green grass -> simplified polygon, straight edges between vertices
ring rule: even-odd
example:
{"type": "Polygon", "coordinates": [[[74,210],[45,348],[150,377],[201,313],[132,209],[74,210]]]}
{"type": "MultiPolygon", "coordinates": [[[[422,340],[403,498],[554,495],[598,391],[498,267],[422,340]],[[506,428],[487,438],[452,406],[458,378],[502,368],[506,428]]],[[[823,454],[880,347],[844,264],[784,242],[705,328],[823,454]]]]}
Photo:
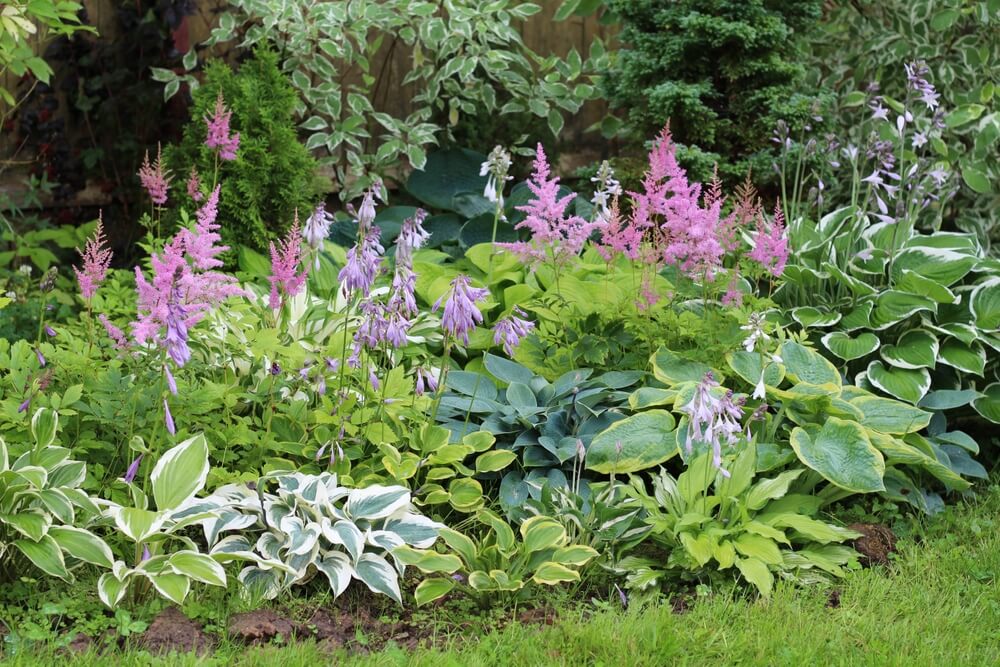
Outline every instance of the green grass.
{"type": "MultiPolygon", "coordinates": [[[[994,484],[963,506],[951,508],[934,519],[911,522],[892,569],[858,570],[839,584],[840,607],[828,608],[829,590],[778,586],[770,602],[739,594],[717,594],[695,603],[687,614],[674,614],[668,605],[624,612],[581,608],[561,612],[560,621],[550,626],[513,625],[482,638],[452,637],[442,648],[409,653],[394,647],[366,656],[325,653],[312,643],[249,649],[223,644],[211,658],[198,659],[192,656],[152,659],[146,654],[83,655],[72,659],[74,667],[114,665],[267,665],[282,666],[333,664],[360,665],[425,665],[433,667],[456,665],[607,665],[720,664],[733,665],[996,665],[1000,657],[1000,488],[994,484]]],[[[6,664],[17,665],[66,663],[66,655],[37,653],[12,657],[6,664]]]]}

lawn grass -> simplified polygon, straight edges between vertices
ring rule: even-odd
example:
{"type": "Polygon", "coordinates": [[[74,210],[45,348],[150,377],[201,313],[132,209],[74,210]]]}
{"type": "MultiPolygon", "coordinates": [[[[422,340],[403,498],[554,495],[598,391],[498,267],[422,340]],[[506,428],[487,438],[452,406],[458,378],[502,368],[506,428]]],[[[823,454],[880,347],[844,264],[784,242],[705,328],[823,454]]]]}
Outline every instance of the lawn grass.
{"type": "MultiPolygon", "coordinates": [[[[879,568],[854,572],[837,586],[840,606],[829,607],[830,591],[778,585],[770,602],[752,598],[742,593],[719,593],[694,603],[686,614],[677,614],[667,605],[624,612],[591,607],[561,611],[559,621],[549,626],[514,624],[482,638],[453,636],[440,647],[409,653],[393,647],[368,655],[329,654],[311,643],[248,649],[224,643],[211,657],[178,656],[155,659],[144,653],[86,654],[70,659],[74,667],[114,665],[193,665],[316,666],[325,664],[446,666],[455,665],[662,665],[667,664],[786,665],[1000,665],[1000,485],[981,489],[979,496],[932,519],[909,522],[909,534],[900,539],[900,552],[890,570],[879,568]]],[[[43,652],[13,656],[6,665],[70,664],[69,656],[43,652]]]]}

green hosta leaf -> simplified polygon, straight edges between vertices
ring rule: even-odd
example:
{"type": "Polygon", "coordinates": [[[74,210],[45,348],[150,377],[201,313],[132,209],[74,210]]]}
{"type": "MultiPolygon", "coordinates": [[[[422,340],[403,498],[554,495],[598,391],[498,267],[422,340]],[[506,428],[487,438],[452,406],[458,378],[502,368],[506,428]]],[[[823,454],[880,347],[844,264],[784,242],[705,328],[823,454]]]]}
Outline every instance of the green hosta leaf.
{"type": "Polygon", "coordinates": [[[669,412],[662,410],[651,410],[638,413],[614,423],[594,437],[586,455],[587,468],[602,474],[626,474],[650,468],[667,460],[677,453],[675,428],[676,422],[669,412]]]}
{"type": "Polygon", "coordinates": [[[983,396],[973,402],[974,409],[982,416],[991,422],[1000,424],[1000,383],[994,383],[987,386],[983,391],[983,396]]]}
{"type": "Polygon", "coordinates": [[[966,390],[938,390],[930,392],[919,402],[919,406],[928,410],[941,411],[953,409],[967,405],[983,395],[977,391],[968,389],[966,390]]]}
{"type": "Polygon", "coordinates": [[[780,565],[782,561],[780,551],[777,544],[774,540],[752,533],[744,533],[737,538],[734,542],[734,546],[737,552],[747,557],[756,558],[770,565],[780,565]]]}
{"type": "Polygon", "coordinates": [[[165,511],[175,509],[195,496],[204,486],[209,469],[207,442],[202,434],[190,438],[170,449],[159,458],[150,476],[154,497],[158,510],[165,511]]]}
{"type": "Polygon", "coordinates": [[[713,558],[714,550],[714,542],[707,534],[703,533],[696,535],[686,532],[681,532],[679,535],[680,542],[689,556],[697,563],[699,567],[706,565],[713,558]]]}
{"type": "Polygon", "coordinates": [[[60,548],[71,556],[85,562],[105,568],[112,568],[114,559],[112,552],[108,545],[100,538],[87,530],[71,526],[54,526],[49,529],[49,534],[56,542],[60,548]]]}
{"type": "Polygon", "coordinates": [[[840,488],[856,493],[881,492],[885,488],[882,480],[885,470],[885,464],[882,455],[872,444],[863,427],[859,424],[830,416],[820,429],[811,434],[799,426],[793,429],[790,439],[790,443],[803,463],[840,488]]]}
{"type": "MultiPolygon", "coordinates": [[[[708,366],[698,362],[684,360],[662,346],[653,356],[651,361],[655,378],[667,384],[678,384],[684,382],[700,382],[708,372],[713,370],[708,366]]],[[[722,378],[715,378],[721,382],[722,378]]]]}
{"type": "Polygon", "coordinates": [[[441,598],[453,590],[457,582],[450,578],[429,578],[420,582],[414,592],[414,596],[417,606],[422,606],[441,598]]]}
{"type": "Polygon", "coordinates": [[[991,331],[1000,330],[1000,277],[992,277],[973,288],[970,299],[970,303],[976,324],[980,329],[991,331]]]}
{"type": "Polygon", "coordinates": [[[38,409],[32,417],[30,429],[34,440],[38,447],[43,449],[51,446],[54,442],[58,426],[58,414],[52,409],[43,407],[38,409]]]}
{"type": "Polygon", "coordinates": [[[947,287],[930,278],[924,277],[909,269],[903,271],[895,286],[902,291],[928,296],[938,303],[947,304],[953,304],[958,302],[958,297],[947,287]]]}
{"type": "Polygon", "coordinates": [[[927,369],[905,369],[886,367],[879,361],[873,361],[866,370],[868,380],[878,389],[905,402],[916,404],[927,392],[931,385],[931,378],[927,369]]]}
{"type": "Polygon", "coordinates": [[[736,566],[742,575],[747,581],[755,586],[764,598],[769,598],[773,588],[774,579],[767,566],[763,561],[755,558],[744,558],[736,561],[736,566]]]}
{"type": "Polygon", "coordinates": [[[361,489],[355,489],[350,491],[344,510],[349,516],[356,519],[364,519],[370,521],[387,518],[410,505],[410,491],[404,487],[398,486],[385,486],[376,485],[361,489]]]}
{"type": "Polygon", "coordinates": [[[817,308],[809,306],[805,306],[792,309],[791,314],[792,318],[804,328],[814,327],[823,328],[831,326],[837,323],[841,318],[841,314],[836,312],[823,311],[817,308]]]}
{"type": "Polygon", "coordinates": [[[842,378],[834,365],[814,350],[794,341],[787,341],[781,345],[780,355],[783,361],[788,376],[795,382],[803,382],[814,385],[832,384],[839,386],[842,378]]]}
{"type": "MultiPolygon", "coordinates": [[[[727,360],[730,367],[738,376],[750,385],[756,385],[761,376],[761,367],[762,359],[759,353],[738,350],[727,355],[727,360]]],[[[765,385],[772,387],[778,387],[784,378],[784,368],[779,364],[771,362],[766,355],[763,359],[765,374],[765,385]]]]}
{"type": "Polygon", "coordinates": [[[526,553],[530,553],[564,545],[567,537],[565,528],[558,522],[551,518],[543,516],[535,516],[530,518],[522,524],[520,529],[526,553]]]}
{"type": "Polygon", "coordinates": [[[844,528],[822,522],[800,514],[790,513],[780,513],[759,518],[772,526],[782,528],[790,528],[796,531],[809,540],[824,544],[832,542],[840,542],[862,536],[861,534],[844,528]]]}
{"type": "Polygon", "coordinates": [[[158,574],[145,574],[152,583],[155,588],[162,596],[176,604],[181,605],[186,597],[190,589],[190,579],[186,576],[174,573],[165,572],[158,574]]]}
{"type": "Polygon", "coordinates": [[[58,544],[53,537],[46,535],[39,540],[17,539],[12,544],[20,551],[38,568],[49,575],[66,580],[70,579],[70,575],[66,568],[62,552],[58,544]]]}
{"type": "Polygon", "coordinates": [[[177,573],[206,584],[225,587],[227,581],[225,572],[222,566],[210,556],[191,550],[184,550],[175,553],[169,557],[169,564],[177,573]]]}
{"type": "Polygon", "coordinates": [[[882,359],[893,367],[910,369],[935,367],[939,349],[938,338],[931,333],[923,330],[910,330],[903,334],[894,345],[883,346],[880,352],[882,359]]]}
{"type": "Polygon", "coordinates": [[[970,165],[964,164],[961,169],[963,179],[967,186],[979,194],[988,194],[992,192],[992,187],[990,179],[984,171],[977,167],[970,165]]]}
{"type": "Polygon", "coordinates": [[[783,497],[787,493],[790,486],[805,470],[801,469],[784,471],[774,478],[760,480],[751,487],[746,497],[746,505],[749,510],[760,510],[772,500],[783,497]]]}
{"type": "Polygon", "coordinates": [[[494,472],[502,470],[508,466],[517,459],[516,453],[509,450],[495,450],[490,452],[485,452],[476,458],[475,467],[477,472],[494,472]]]}
{"type": "Polygon", "coordinates": [[[851,404],[860,409],[863,414],[862,423],[867,427],[884,433],[895,434],[903,434],[920,431],[928,425],[931,418],[931,414],[906,403],[883,397],[871,395],[864,395],[851,399],[851,404]]]}
{"type": "Polygon", "coordinates": [[[887,328],[906,319],[916,313],[923,311],[937,312],[937,304],[930,298],[923,296],[895,290],[888,290],[878,296],[872,316],[872,326],[878,330],[887,328]]]}
{"type": "Polygon", "coordinates": [[[986,353],[983,347],[977,344],[967,345],[953,339],[949,339],[940,346],[939,358],[942,363],[964,372],[982,376],[985,368],[986,358],[986,353]]]}
{"type": "Polygon", "coordinates": [[[844,332],[836,331],[824,335],[821,340],[824,346],[837,357],[845,361],[849,361],[867,356],[879,348],[879,339],[873,334],[869,332],[864,332],[853,338],[844,332]]]}
{"type": "MultiPolygon", "coordinates": [[[[979,261],[974,255],[945,248],[917,246],[903,249],[896,257],[892,266],[893,281],[898,284],[907,270],[945,287],[952,285],[962,279],[979,261]]],[[[923,293],[918,291],[915,296],[923,293]]]]}
{"type": "Polygon", "coordinates": [[[532,577],[533,582],[543,585],[555,585],[561,583],[580,580],[579,573],[561,564],[552,562],[545,562],[538,567],[532,577]]]}
{"type": "Polygon", "coordinates": [[[389,596],[398,603],[403,604],[396,570],[381,556],[367,553],[362,555],[355,567],[357,576],[371,591],[389,596]]]}
{"type": "Polygon", "coordinates": [[[449,501],[454,508],[460,511],[466,512],[470,512],[482,506],[483,502],[482,486],[477,480],[465,478],[454,479],[449,485],[448,490],[451,496],[449,501]]]}

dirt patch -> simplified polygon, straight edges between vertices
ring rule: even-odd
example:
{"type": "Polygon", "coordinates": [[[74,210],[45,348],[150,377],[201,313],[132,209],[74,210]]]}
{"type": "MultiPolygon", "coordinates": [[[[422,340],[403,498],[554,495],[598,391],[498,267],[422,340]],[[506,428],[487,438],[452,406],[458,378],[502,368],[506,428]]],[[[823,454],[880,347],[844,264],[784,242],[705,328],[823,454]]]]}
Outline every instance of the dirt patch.
{"type": "Polygon", "coordinates": [[[850,545],[862,555],[860,561],[863,566],[870,567],[876,564],[889,566],[889,554],[896,552],[896,536],[887,526],[879,524],[869,524],[855,523],[849,525],[847,529],[862,533],[862,537],[855,539],[850,545]]]}
{"type": "Polygon", "coordinates": [[[694,600],[693,596],[686,594],[682,594],[671,597],[670,601],[671,610],[675,614],[682,615],[688,613],[691,609],[694,600]]]}
{"type": "Polygon", "coordinates": [[[828,608],[839,608],[841,603],[841,592],[837,589],[832,589],[828,594],[828,598],[825,606],[828,608]]]}
{"type": "Polygon", "coordinates": [[[228,630],[230,639],[237,643],[250,644],[266,643],[279,638],[285,642],[297,636],[309,636],[299,625],[271,610],[262,609],[255,611],[236,614],[229,619],[228,630]]]}
{"type": "Polygon", "coordinates": [[[77,633],[73,639],[66,646],[67,651],[73,654],[86,653],[94,646],[94,640],[89,636],[83,633],[77,633]]]}
{"type": "Polygon", "coordinates": [[[525,625],[551,625],[557,620],[557,612],[552,607],[540,607],[538,608],[527,609],[520,612],[517,617],[518,622],[525,625]]]}
{"type": "Polygon", "coordinates": [[[138,639],[138,645],[153,654],[168,654],[172,652],[202,655],[209,652],[216,643],[213,637],[205,633],[201,625],[195,621],[188,619],[177,607],[170,607],[161,612],[153,621],[148,628],[138,639]]]}

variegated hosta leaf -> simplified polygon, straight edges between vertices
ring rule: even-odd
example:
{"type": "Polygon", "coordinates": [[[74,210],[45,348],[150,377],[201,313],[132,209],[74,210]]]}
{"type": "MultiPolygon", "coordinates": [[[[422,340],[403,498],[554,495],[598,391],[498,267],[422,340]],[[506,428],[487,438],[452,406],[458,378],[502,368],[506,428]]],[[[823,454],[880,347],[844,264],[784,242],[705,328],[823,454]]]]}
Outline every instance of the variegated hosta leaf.
{"type": "Polygon", "coordinates": [[[930,332],[918,329],[905,332],[893,345],[883,346],[880,352],[882,359],[891,366],[908,369],[927,368],[933,369],[937,361],[939,349],[939,343],[937,337],[930,332]]]}
{"type": "Polygon", "coordinates": [[[809,430],[799,427],[793,429],[790,439],[790,443],[801,461],[840,488],[857,493],[877,492],[885,489],[882,479],[885,471],[885,463],[881,454],[872,444],[865,430],[857,422],[831,417],[821,427],[809,430]]]}
{"type": "Polygon", "coordinates": [[[903,250],[895,256],[892,266],[892,275],[894,283],[898,282],[902,276],[902,271],[909,270],[946,287],[953,285],[964,277],[977,264],[978,260],[974,255],[945,248],[921,247],[911,247],[903,250]]]}
{"type": "Polygon", "coordinates": [[[877,330],[882,330],[900,322],[921,311],[929,311],[937,314],[937,303],[928,297],[895,290],[888,290],[883,292],[877,297],[872,315],[872,327],[877,330]]]}
{"type": "Polygon", "coordinates": [[[13,545],[39,569],[51,576],[58,577],[65,580],[72,579],[66,567],[62,551],[56,541],[50,535],[43,535],[39,540],[19,539],[13,541],[13,545]]]}
{"type": "Polygon", "coordinates": [[[902,291],[928,296],[937,302],[943,304],[954,304],[958,302],[959,298],[952,290],[930,278],[925,277],[911,270],[903,270],[895,286],[902,291]]]}
{"type": "Polygon", "coordinates": [[[98,582],[98,593],[101,600],[106,606],[112,609],[116,608],[126,592],[128,587],[128,579],[131,575],[131,572],[125,572],[124,564],[120,560],[116,564],[116,571],[103,573],[98,582]]]}
{"type": "Polygon", "coordinates": [[[248,590],[264,599],[270,600],[276,598],[283,589],[285,575],[280,571],[273,569],[265,569],[251,565],[240,572],[238,579],[248,590]]]}
{"type": "Polygon", "coordinates": [[[335,545],[342,545],[350,555],[352,561],[357,562],[364,550],[365,536],[355,524],[345,520],[338,521],[332,524],[325,518],[321,526],[324,538],[335,545]]]}
{"type": "Polygon", "coordinates": [[[285,548],[291,555],[301,555],[310,552],[316,544],[321,533],[321,529],[318,523],[305,524],[298,516],[288,516],[281,521],[280,529],[286,536],[285,548]]]}
{"type": "Polygon", "coordinates": [[[176,573],[207,584],[225,587],[227,579],[223,566],[210,556],[193,551],[184,550],[174,553],[169,558],[169,565],[176,573]]]}
{"type": "Polygon", "coordinates": [[[345,591],[356,574],[352,563],[346,554],[336,551],[329,551],[322,554],[315,564],[318,570],[324,574],[329,581],[334,597],[338,597],[345,591]]]}
{"type": "Polygon", "coordinates": [[[376,485],[361,489],[354,489],[349,492],[345,510],[349,516],[355,519],[364,519],[370,521],[387,518],[408,507],[410,503],[410,491],[404,487],[396,486],[380,486],[376,485]]]}
{"type": "Polygon", "coordinates": [[[992,383],[983,389],[983,396],[974,401],[973,406],[976,411],[986,419],[994,423],[1000,424],[1000,383],[992,383]]]}
{"type": "Polygon", "coordinates": [[[366,553],[361,556],[355,568],[355,576],[374,592],[385,594],[402,605],[402,601],[396,569],[381,556],[366,553]]]}
{"type": "Polygon", "coordinates": [[[366,533],[365,538],[368,544],[374,546],[390,551],[404,544],[404,540],[398,535],[390,531],[382,530],[373,530],[369,529],[366,533]]]}
{"type": "Polygon", "coordinates": [[[792,318],[804,328],[816,327],[821,328],[832,326],[841,320],[841,314],[836,312],[824,311],[811,306],[805,306],[792,309],[791,314],[792,318]]]}
{"type": "Polygon", "coordinates": [[[398,518],[391,519],[384,524],[384,529],[399,535],[404,542],[414,547],[424,549],[429,547],[436,541],[440,529],[444,525],[419,514],[409,512],[398,518]]]}
{"type": "Polygon", "coordinates": [[[879,361],[872,361],[866,371],[866,378],[873,386],[891,396],[915,405],[930,389],[931,383],[930,375],[926,368],[916,369],[906,369],[887,367],[879,361]]]}
{"type": "Polygon", "coordinates": [[[982,376],[985,368],[986,358],[986,353],[982,346],[978,344],[967,345],[953,339],[949,339],[942,344],[939,353],[939,359],[942,363],[966,373],[982,376]]]}
{"type": "Polygon", "coordinates": [[[160,530],[167,518],[165,513],[133,508],[113,507],[107,511],[113,518],[118,529],[134,542],[140,543],[145,541],[160,530]]]}
{"type": "Polygon", "coordinates": [[[879,348],[879,339],[873,334],[869,332],[864,332],[853,338],[841,331],[836,331],[824,335],[821,340],[824,346],[837,357],[845,361],[849,361],[867,356],[879,348]]]}
{"type": "Polygon", "coordinates": [[[195,496],[204,486],[209,468],[207,443],[203,435],[199,434],[188,439],[172,448],[162,455],[151,473],[150,478],[158,510],[163,511],[176,509],[195,496]]]}
{"type": "Polygon", "coordinates": [[[1000,277],[994,276],[979,284],[973,290],[970,297],[970,305],[976,324],[981,330],[992,331],[1000,330],[1000,277]]]}
{"type": "Polygon", "coordinates": [[[49,529],[49,534],[64,552],[79,560],[106,568],[111,568],[114,562],[113,555],[107,544],[100,538],[87,530],[72,526],[54,526],[49,529]]]}

